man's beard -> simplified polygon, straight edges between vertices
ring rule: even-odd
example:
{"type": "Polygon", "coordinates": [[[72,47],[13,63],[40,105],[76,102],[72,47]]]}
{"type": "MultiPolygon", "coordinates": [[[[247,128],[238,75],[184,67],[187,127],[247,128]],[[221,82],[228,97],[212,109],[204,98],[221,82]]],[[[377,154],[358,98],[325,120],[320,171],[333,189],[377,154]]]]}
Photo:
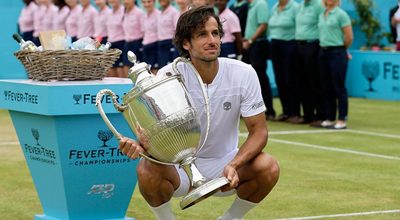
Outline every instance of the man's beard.
{"type": "Polygon", "coordinates": [[[218,51],[216,55],[205,57],[207,56],[199,57],[199,61],[200,60],[204,62],[213,62],[217,60],[220,54],[221,50],[220,46],[218,49],[218,51]]]}

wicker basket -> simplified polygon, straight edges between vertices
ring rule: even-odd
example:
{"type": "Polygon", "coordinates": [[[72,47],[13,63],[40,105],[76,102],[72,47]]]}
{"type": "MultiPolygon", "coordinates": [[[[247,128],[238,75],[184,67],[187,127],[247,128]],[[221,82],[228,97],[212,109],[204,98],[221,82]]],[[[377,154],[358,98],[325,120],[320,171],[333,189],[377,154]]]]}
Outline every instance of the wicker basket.
{"type": "Polygon", "coordinates": [[[59,80],[60,81],[85,80],[94,80],[103,79],[107,71],[119,57],[121,53],[121,51],[117,49],[111,49],[104,51],[78,50],[50,50],[34,52],[22,50],[14,53],[14,54],[21,62],[24,66],[30,79],[41,81],[59,80]]]}

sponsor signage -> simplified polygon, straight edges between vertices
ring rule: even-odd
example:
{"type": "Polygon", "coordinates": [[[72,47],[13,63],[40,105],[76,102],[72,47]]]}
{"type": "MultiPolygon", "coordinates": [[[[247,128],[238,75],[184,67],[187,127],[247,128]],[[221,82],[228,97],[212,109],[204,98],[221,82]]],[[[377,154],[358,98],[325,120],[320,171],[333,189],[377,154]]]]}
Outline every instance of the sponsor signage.
{"type": "Polygon", "coordinates": [[[361,97],[388,100],[400,100],[400,53],[382,52],[373,52],[351,51],[353,59],[349,61],[349,66],[347,74],[346,85],[350,96],[355,97],[361,97]]]}
{"type": "MultiPolygon", "coordinates": [[[[133,160],[119,152],[117,140],[101,118],[95,105],[95,98],[98,91],[105,88],[114,90],[118,95],[117,99],[121,103],[123,95],[133,86],[128,79],[117,85],[114,79],[106,79],[99,81],[65,82],[36,82],[29,80],[0,80],[0,90],[3,90],[3,95],[0,99],[0,108],[8,109],[14,125],[28,166],[43,209],[43,214],[35,215],[34,219],[74,219],[78,220],[91,219],[131,219],[125,216],[137,181],[136,176],[136,166],[139,160],[133,160]]],[[[118,130],[130,137],[135,138],[128,125],[121,114],[114,109],[111,97],[104,96],[103,101],[105,110],[109,118],[117,126],[118,130]]]]}

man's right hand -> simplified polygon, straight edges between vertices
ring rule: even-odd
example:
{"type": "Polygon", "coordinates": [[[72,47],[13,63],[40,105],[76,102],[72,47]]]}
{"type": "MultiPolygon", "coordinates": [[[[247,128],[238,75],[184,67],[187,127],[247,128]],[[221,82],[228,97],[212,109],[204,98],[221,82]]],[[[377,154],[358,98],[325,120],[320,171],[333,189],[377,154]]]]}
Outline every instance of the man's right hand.
{"type": "Polygon", "coordinates": [[[132,159],[136,159],[140,157],[140,153],[142,153],[145,151],[138,141],[137,143],[137,141],[124,137],[122,137],[119,143],[119,148],[122,153],[126,155],[132,159]]]}

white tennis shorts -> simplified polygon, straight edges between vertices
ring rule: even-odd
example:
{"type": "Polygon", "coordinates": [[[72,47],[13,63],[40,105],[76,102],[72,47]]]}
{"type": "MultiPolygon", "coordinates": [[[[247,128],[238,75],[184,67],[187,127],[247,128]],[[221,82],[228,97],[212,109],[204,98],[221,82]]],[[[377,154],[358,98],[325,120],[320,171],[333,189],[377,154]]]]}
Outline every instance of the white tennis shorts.
{"type": "MultiPolygon", "coordinates": [[[[221,158],[198,158],[195,160],[195,164],[198,169],[203,176],[207,179],[207,181],[223,176],[223,171],[225,166],[234,158],[238,151],[238,149],[236,149],[225,156],[221,158]]],[[[179,175],[180,181],[180,185],[175,191],[173,195],[174,197],[178,197],[185,196],[189,192],[190,186],[190,182],[188,177],[184,170],[177,165],[175,165],[175,169],[176,168],[179,175]]],[[[237,190],[231,190],[227,192],[222,192],[220,191],[213,195],[217,196],[227,196],[235,194],[237,190]]]]}

